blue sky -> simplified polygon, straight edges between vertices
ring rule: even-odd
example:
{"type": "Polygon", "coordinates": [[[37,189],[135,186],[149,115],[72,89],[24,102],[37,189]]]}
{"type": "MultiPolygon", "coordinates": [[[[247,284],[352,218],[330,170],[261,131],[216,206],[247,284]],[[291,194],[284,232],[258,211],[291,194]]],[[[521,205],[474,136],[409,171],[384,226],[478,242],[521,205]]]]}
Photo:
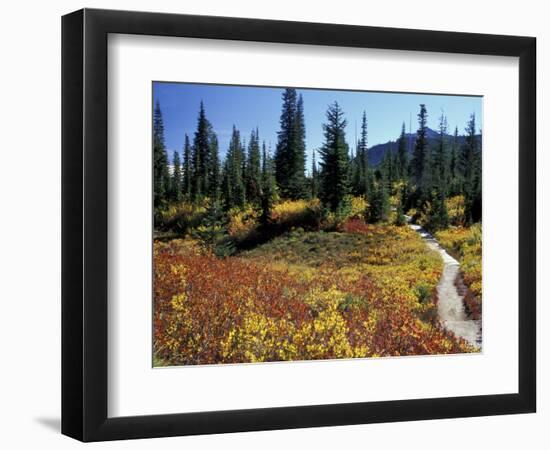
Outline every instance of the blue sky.
{"type": "MultiPolygon", "coordinates": [[[[221,156],[224,157],[228,146],[233,124],[239,129],[242,136],[248,138],[252,129],[259,127],[260,141],[265,140],[273,152],[276,146],[283,88],[236,86],[153,82],[153,102],[159,100],[164,120],[166,145],[171,159],[174,149],[181,153],[186,132],[192,141],[196,126],[200,100],[204,102],[207,117],[218,136],[221,156]]],[[[471,113],[476,113],[477,128],[482,128],[482,98],[478,97],[420,94],[308,89],[296,89],[303,96],[306,127],[306,144],[309,161],[313,150],[319,148],[323,141],[322,125],[325,121],[325,115],[328,104],[338,101],[344,112],[348,122],[346,138],[351,145],[355,142],[356,130],[359,135],[363,109],[367,112],[369,146],[397,139],[404,121],[408,132],[410,116],[412,118],[412,131],[416,131],[419,105],[425,103],[428,113],[428,127],[437,129],[440,116],[443,110],[447,118],[451,134],[458,125],[459,134],[463,134],[466,123],[471,113]]]]}

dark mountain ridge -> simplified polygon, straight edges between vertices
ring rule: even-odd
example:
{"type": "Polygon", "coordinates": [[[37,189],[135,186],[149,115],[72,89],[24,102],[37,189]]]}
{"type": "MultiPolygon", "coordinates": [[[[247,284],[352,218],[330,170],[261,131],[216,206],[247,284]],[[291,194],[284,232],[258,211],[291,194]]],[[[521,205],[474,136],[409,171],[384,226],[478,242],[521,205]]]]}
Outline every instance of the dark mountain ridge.
{"type": "MultiPolygon", "coordinates": [[[[397,151],[398,143],[398,138],[387,142],[374,145],[368,149],[368,161],[371,166],[378,166],[381,162],[388,151],[391,151],[393,155],[397,151]]],[[[410,158],[414,149],[414,145],[416,137],[416,132],[414,133],[407,133],[406,135],[408,146],[408,153],[410,158]]],[[[428,145],[433,145],[439,137],[439,133],[431,128],[427,128],[427,133],[428,145]]],[[[460,148],[465,142],[465,135],[458,135],[458,144],[460,148]]],[[[445,134],[446,139],[451,143],[454,136],[449,134],[445,134]]],[[[477,135],[478,139],[481,136],[477,135]]]]}

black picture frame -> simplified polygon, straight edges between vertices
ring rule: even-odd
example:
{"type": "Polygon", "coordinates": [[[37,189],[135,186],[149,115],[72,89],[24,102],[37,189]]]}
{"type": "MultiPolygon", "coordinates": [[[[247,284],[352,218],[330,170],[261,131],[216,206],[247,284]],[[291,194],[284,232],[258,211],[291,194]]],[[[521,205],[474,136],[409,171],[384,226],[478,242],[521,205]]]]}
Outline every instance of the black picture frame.
{"type": "Polygon", "coordinates": [[[62,17],[62,433],[83,441],[91,441],[357,424],[536,412],[536,404],[536,38],[528,37],[401,29],[234,18],[84,9],[62,17]],[[511,56],[519,57],[519,292],[519,392],[509,394],[271,408],[109,418],[107,414],[108,386],[107,359],[107,193],[107,38],[109,33],[200,38],[385,49],[511,56]]]}

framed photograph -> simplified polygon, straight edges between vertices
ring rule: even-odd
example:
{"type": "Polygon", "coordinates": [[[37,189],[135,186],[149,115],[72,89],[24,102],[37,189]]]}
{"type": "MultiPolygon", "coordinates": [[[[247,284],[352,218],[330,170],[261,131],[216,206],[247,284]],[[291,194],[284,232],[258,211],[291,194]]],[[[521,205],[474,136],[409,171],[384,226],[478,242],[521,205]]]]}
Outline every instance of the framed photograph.
{"type": "Polygon", "coordinates": [[[535,227],[536,38],[230,18],[84,9],[62,17],[62,206],[62,433],[83,441],[94,441],[536,412],[535,227]]]}

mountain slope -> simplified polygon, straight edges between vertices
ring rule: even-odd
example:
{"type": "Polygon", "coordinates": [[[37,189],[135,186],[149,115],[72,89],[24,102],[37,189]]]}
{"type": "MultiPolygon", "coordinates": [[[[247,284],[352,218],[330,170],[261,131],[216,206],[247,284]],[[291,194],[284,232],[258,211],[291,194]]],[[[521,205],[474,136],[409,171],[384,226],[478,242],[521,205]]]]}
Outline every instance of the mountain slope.
{"type": "MultiPolygon", "coordinates": [[[[368,158],[370,166],[378,166],[388,151],[392,151],[394,154],[397,150],[397,139],[384,143],[376,144],[368,149],[368,158]]],[[[427,128],[427,136],[429,145],[435,143],[440,133],[430,128],[427,128]]],[[[409,158],[412,153],[414,148],[414,144],[416,137],[416,133],[408,134],[406,134],[408,145],[409,158]]],[[[465,141],[465,136],[459,135],[458,138],[458,143],[459,147],[463,145],[465,141]]],[[[447,134],[446,137],[449,141],[453,139],[452,135],[447,134]]]]}

